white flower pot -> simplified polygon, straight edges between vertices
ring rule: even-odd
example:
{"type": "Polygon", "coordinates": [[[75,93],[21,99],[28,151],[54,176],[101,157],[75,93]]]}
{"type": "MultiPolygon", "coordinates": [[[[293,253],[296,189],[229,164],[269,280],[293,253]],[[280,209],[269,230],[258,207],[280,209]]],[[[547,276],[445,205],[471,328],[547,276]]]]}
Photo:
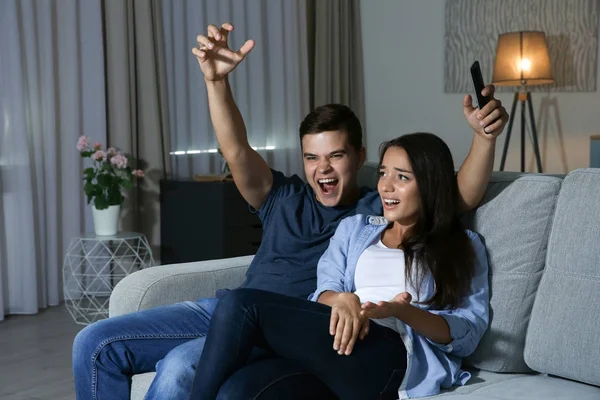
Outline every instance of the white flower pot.
{"type": "Polygon", "coordinates": [[[95,230],[95,234],[99,236],[112,236],[117,234],[121,205],[113,205],[106,209],[99,210],[92,206],[93,213],[94,225],[95,230]]]}

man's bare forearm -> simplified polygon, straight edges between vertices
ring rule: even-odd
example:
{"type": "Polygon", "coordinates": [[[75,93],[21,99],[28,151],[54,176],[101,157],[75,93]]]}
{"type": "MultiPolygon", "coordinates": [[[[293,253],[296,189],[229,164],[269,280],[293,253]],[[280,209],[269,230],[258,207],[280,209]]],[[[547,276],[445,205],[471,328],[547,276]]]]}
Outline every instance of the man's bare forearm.
{"type": "Polygon", "coordinates": [[[230,168],[233,179],[238,189],[246,201],[255,209],[259,209],[271,189],[273,180],[270,168],[261,156],[249,145],[246,128],[241,114],[234,100],[230,86],[226,78],[215,81],[206,81],[210,114],[221,151],[230,168]]]}
{"type": "Polygon", "coordinates": [[[458,173],[459,209],[460,212],[465,212],[470,210],[477,206],[483,197],[490,179],[494,164],[495,146],[495,138],[485,138],[478,135],[474,135],[472,145],[469,153],[458,173]]]}
{"type": "Polygon", "coordinates": [[[212,122],[220,148],[226,160],[231,163],[240,152],[247,151],[250,147],[248,141],[246,127],[239,109],[234,101],[230,85],[227,78],[216,81],[206,81],[209,107],[212,122]]]}

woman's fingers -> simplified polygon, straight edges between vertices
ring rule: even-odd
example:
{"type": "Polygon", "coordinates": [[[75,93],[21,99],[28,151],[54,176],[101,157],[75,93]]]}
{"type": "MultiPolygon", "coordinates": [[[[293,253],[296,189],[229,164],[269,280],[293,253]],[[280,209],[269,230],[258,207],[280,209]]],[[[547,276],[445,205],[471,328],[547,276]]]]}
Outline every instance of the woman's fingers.
{"type": "Polygon", "coordinates": [[[332,336],[336,334],[336,330],[338,323],[339,319],[339,315],[337,311],[334,309],[333,308],[332,313],[330,319],[330,321],[329,332],[332,336]]]}
{"type": "Polygon", "coordinates": [[[352,352],[357,339],[362,329],[362,321],[359,319],[355,321],[353,321],[353,324],[352,335],[345,350],[344,354],[349,356],[352,352]]]}
{"type": "Polygon", "coordinates": [[[344,331],[345,321],[343,317],[340,317],[336,327],[336,333],[335,333],[333,349],[336,351],[339,351],[341,344],[344,331]]]}
{"type": "Polygon", "coordinates": [[[346,351],[346,349],[350,341],[351,341],[354,330],[354,322],[351,317],[345,321],[345,326],[343,332],[343,334],[340,347],[339,348],[338,354],[343,355],[346,351]]]}
{"type": "Polygon", "coordinates": [[[337,326],[336,334],[336,338],[334,341],[334,349],[341,355],[350,355],[352,352],[356,343],[356,340],[360,337],[361,340],[369,333],[369,319],[359,314],[355,315],[349,315],[341,316],[337,326]],[[343,329],[341,326],[343,323],[343,329]]]}
{"type": "Polygon", "coordinates": [[[362,305],[362,309],[372,309],[376,307],[377,306],[373,303],[368,301],[362,305]]]}
{"type": "Polygon", "coordinates": [[[363,308],[362,306],[363,311],[362,315],[369,318],[379,318],[379,314],[381,313],[381,308],[379,305],[369,302],[363,304],[363,308]]]}

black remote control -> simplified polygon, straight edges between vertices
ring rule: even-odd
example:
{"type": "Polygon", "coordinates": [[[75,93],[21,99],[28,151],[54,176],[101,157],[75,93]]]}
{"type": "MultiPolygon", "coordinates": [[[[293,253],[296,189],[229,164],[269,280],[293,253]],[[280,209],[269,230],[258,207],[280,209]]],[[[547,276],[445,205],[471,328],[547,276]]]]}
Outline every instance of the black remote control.
{"type": "Polygon", "coordinates": [[[483,80],[479,62],[475,61],[470,68],[473,83],[475,92],[477,98],[478,106],[480,110],[489,102],[489,98],[487,96],[483,96],[481,93],[485,86],[483,80]]]}

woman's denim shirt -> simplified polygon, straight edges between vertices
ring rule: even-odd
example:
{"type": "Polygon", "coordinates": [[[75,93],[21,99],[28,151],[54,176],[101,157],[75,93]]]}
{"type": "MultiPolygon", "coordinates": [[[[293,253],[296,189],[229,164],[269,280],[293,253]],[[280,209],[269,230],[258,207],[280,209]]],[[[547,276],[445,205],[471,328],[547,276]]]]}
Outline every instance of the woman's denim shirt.
{"type": "MultiPolygon", "coordinates": [[[[474,232],[466,230],[475,251],[475,271],[469,293],[459,308],[442,310],[432,310],[430,306],[412,303],[413,305],[442,316],[449,325],[452,342],[446,345],[436,343],[415,332],[411,327],[397,319],[397,327],[408,352],[407,369],[399,393],[400,399],[436,395],[441,389],[465,384],[471,376],[468,372],[461,370],[461,359],[468,356],[474,351],[487,328],[489,320],[488,264],[486,250],[480,238],[474,232]]],[[[328,290],[338,292],[355,292],[354,278],[356,266],[360,255],[370,246],[376,243],[389,223],[384,217],[356,215],[342,220],[330,242],[329,246],[319,261],[317,271],[317,290],[308,298],[316,302],[321,293],[328,290]]],[[[429,298],[433,292],[433,278],[429,275],[423,282],[420,292],[421,300],[429,298]]]]}

